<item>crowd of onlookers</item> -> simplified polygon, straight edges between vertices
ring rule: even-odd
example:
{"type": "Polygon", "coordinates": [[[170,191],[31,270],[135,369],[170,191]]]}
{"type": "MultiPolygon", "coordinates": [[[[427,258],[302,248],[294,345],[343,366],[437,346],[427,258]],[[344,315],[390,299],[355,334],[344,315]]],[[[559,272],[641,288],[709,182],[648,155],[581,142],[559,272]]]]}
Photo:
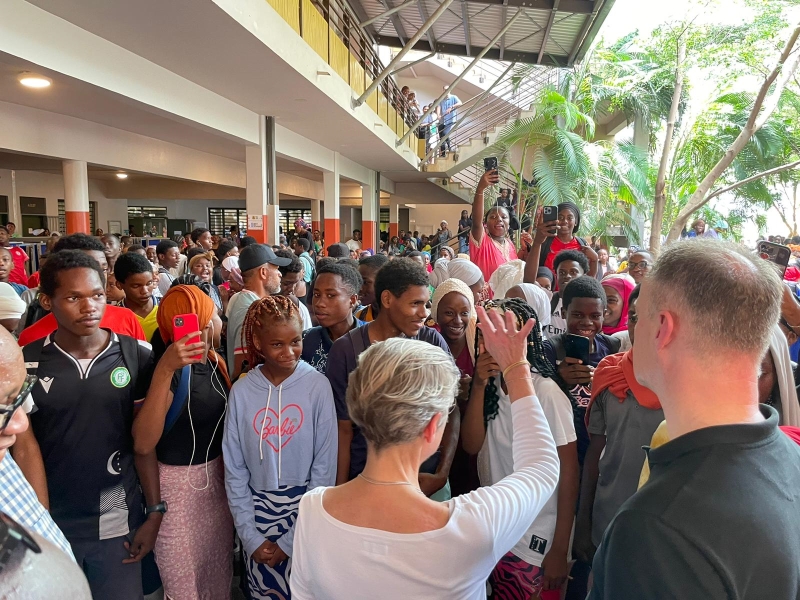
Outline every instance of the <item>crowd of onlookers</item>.
{"type": "MultiPolygon", "coordinates": [[[[329,245],[301,219],[271,247],[231,229],[223,238],[203,228],[144,248],[129,237],[75,235],[54,237],[39,271],[29,276],[8,249],[8,231],[0,227],[0,474],[0,510],[33,534],[38,545],[76,561],[53,562],[75,589],[68,597],[101,599],[136,599],[162,585],[168,599],[229,598],[234,571],[247,598],[489,598],[516,600],[574,598],[796,598],[800,580],[800,450],[797,375],[788,350],[800,333],[800,301],[767,261],[716,239],[688,239],[669,246],[657,257],[635,245],[619,253],[581,235],[581,210],[574,202],[559,204],[555,222],[536,212],[515,242],[514,208],[503,201],[484,211],[483,191],[498,181],[494,170],[482,177],[473,206],[452,228],[445,220],[431,237],[406,231],[365,249],[358,229],[346,242],[329,245]]],[[[711,238],[698,226],[693,237],[711,238]]]]}

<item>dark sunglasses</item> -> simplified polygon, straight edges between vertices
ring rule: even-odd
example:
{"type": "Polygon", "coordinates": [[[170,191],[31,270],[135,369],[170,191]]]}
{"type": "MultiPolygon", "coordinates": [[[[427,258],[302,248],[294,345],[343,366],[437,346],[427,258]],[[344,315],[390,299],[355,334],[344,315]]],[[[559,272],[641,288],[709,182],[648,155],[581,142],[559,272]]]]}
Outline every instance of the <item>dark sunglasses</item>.
{"type": "Polygon", "coordinates": [[[38,380],[38,375],[28,375],[18,395],[11,404],[2,406],[0,406],[0,434],[4,431],[16,410],[23,404],[30,394],[34,385],[38,380]]]}

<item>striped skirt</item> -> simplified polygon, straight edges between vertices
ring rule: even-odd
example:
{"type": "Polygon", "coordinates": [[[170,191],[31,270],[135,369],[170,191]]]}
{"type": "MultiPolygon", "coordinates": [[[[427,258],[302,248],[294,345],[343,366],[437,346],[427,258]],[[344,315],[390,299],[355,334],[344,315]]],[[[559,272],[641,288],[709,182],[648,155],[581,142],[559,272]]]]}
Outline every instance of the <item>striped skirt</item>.
{"type": "MultiPolygon", "coordinates": [[[[255,523],[258,530],[266,539],[275,542],[287,532],[295,524],[301,498],[308,488],[305,486],[290,486],[267,492],[251,490],[255,512],[255,523]]],[[[258,563],[247,557],[248,586],[252,599],[287,600],[291,598],[289,579],[291,567],[291,558],[272,567],[258,563]]]]}
{"type": "Polygon", "coordinates": [[[169,600],[229,600],[231,592],[234,527],[226,497],[222,456],[208,463],[191,466],[174,466],[158,463],[162,498],[168,503],[168,510],[164,516],[156,542],[154,553],[164,587],[165,598],[169,600]]]}

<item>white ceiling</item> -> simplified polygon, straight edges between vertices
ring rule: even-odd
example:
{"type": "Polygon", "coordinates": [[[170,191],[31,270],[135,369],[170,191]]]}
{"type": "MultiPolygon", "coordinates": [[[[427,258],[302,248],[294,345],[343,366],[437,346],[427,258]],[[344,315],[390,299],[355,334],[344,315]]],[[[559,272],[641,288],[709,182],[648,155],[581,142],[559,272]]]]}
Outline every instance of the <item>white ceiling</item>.
{"type": "Polygon", "coordinates": [[[192,148],[211,154],[242,161],[246,160],[244,145],[220,134],[204,130],[199,125],[181,121],[157,113],[156,109],[104,89],[42,67],[0,51],[0,100],[78,118],[192,148]],[[23,86],[17,81],[18,74],[29,71],[52,78],[53,82],[49,88],[31,89],[23,86]]]}
{"type": "Polygon", "coordinates": [[[210,0],[135,0],[30,0],[37,6],[147,59],[259,114],[275,116],[281,125],[349,158],[366,167],[381,172],[415,170],[394,149],[381,141],[348,111],[341,107],[210,0]]]}

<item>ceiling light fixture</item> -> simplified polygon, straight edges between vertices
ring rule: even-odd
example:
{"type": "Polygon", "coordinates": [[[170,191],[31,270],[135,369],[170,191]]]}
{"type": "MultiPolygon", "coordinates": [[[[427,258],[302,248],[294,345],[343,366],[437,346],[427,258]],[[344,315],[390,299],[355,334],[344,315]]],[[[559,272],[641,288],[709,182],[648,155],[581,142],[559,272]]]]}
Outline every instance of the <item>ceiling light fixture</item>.
{"type": "Polygon", "coordinates": [[[46,77],[29,72],[23,72],[18,77],[19,82],[26,87],[39,89],[48,87],[52,84],[52,80],[46,77]]]}
{"type": "Polygon", "coordinates": [[[116,177],[119,179],[123,180],[128,178],[128,174],[123,172],[118,172],[120,173],[116,173],[116,177]]]}

